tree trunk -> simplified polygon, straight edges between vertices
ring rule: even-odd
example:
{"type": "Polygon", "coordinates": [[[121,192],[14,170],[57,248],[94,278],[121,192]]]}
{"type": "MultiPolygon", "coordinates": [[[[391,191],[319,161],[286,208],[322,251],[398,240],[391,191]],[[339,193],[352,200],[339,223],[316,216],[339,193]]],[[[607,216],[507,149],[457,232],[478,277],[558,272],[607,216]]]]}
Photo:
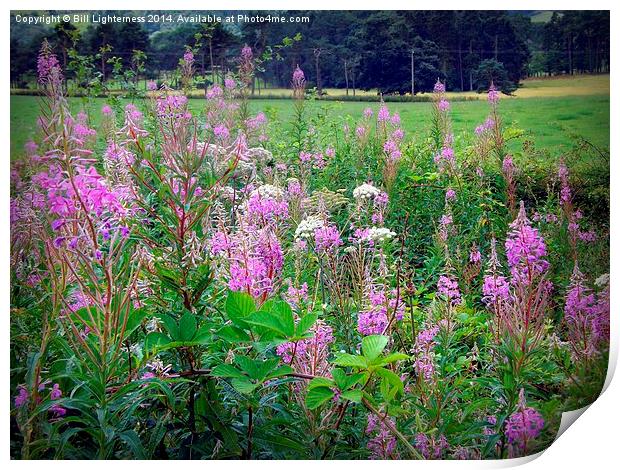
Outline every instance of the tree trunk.
{"type": "Polygon", "coordinates": [[[315,50],[314,48],[315,63],[316,81],[316,85],[318,96],[321,97],[323,93],[322,92],[321,80],[320,73],[320,65],[319,61],[320,59],[320,55],[322,51],[320,48],[316,48],[315,50]]]}
{"type": "Polygon", "coordinates": [[[344,72],[345,80],[346,92],[346,96],[350,95],[349,94],[349,82],[348,78],[347,61],[348,60],[344,59],[344,72]]]}

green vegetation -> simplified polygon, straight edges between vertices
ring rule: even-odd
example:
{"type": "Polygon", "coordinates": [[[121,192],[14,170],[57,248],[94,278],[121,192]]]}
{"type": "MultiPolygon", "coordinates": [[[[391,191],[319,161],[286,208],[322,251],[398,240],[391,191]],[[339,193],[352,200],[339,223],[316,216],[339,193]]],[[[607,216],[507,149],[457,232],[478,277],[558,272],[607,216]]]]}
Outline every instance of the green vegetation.
{"type": "MultiPolygon", "coordinates": [[[[537,147],[546,148],[551,154],[558,155],[572,148],[574,141],[570,138],[575,135],[580,136],[599,147],[609,147],[609,94],[604,94],[609,88],[609,76],[596,76],[571,79],[533,80],[517,91],[517,97],[504,97],[502,104],[504,123],[524,130],[537,147]]],[[[20,155],[25,142],[34,134],[36,118],[38,111],[38,98],[29,96],[11,96],[11,160],[20,155]]],[[[455,133],[470,132],[486,118],[488,109],[485,100],[452,102],[453,125],[455,133]]],[[[429,103],[392,103],[391,108],[400,113],[405,131],[422,136],[428,129],[430,109],[429,103]]],[[[272,121],[277,117],[279,121],[292,122],[293,106],[290,100],[250,100],[251,111],[265,111],[272,121]]],[[[324,107],[334,116],[359,116],[366,107],[378,108],[378,103],[353,102],[331,102],[312,102],[311,107],[324,107]]],[[[106,99],[92,99],[93,119],[97,120],[100,115],[99,110],[106,99]]],[[[199,111],[203,105],[203,100],[195,99],[189,103],[193,111],[199,111]]],[[[70,99],[73,109],[82,107],[83,99],[70,99]]]]}

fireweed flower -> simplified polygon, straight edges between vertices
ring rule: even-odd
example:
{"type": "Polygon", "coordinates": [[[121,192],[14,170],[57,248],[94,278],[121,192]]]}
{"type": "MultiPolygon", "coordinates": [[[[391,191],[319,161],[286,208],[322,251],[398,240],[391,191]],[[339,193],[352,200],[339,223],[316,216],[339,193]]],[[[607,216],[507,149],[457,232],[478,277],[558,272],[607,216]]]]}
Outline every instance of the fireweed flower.
{"type": "Polygon", "coordinates": [[[318,253],[325,253],[334,251],[343,244],[338,231],[336,227],[332,225],[328,226],[325,226],[315,229],[314,234],[315,246],[318,253]]]}
{"type": "Polygon", "coordinates": [[[213,129],[214,134],[218,140],[225,140],[229,138],[230,134],[229,130],[228,129],[225,125],[221,124],[220,124],[213,129]]]}
{"type": "Polygon", "coordinates": [[[502,300],[508,300],[510,295],[510,286],[505,276],[501,276],[501,265],[498,258],[496,248],[496,241],[494,237],[491,242],[491,254],[489,259],[485,276],[483,282],[482,290],[483,294],[483,302],[488,305],[493,305],[502,300]]]}
{"type": "Polygon", "coordinates": [[[506,254],[514,283],[520,282],[524,285],[529,285],[535,277],[545,273],[550,264],[542,258],[547,255],[546,246],[543,237],[539,234],[538,230],[532,227],[529,220],[526,215],[523,202],[521,202],[519,213],[516,219],[510,225],[510,231],[505,242],[506,254]]]}
{"type": "Polygon", "coordinates": [[[538,411],[531,407],[527,407],[523,389],[521,389],[519,396],[519,402],[516,411],[508,417],[505,426],[505,433],[510,449],[511,457],[526,455],[528,442],[534,440],[539,436],[545,425],[544,419],[538,411]]]}
{"type": "Polygon", "coordinates": [[[429,438],[425,433],[418,433],[415,439],[415,447],[425,459],[441,459],[444,453],[449,447],[449,445],[444,435],[440,435],[438,439],[434,437],[429,438]]]}
{"type": "Polygon", "coordinates": [[[295,288],[291,280],[292,279],[288,279],[288,288],[286,292],[282,296],[291,306],[294,310],[298,310],[301,304],[308,302],[308,285],[305,281],[299,288],[295,288]]]}
{"type": "Polygon", "coordinates": [[[608,343],[609,337],[608,333],[609,315],[608,303],[604,299],[605,291],[598,299],[594,292],[586,286],[585,277],[579,269],[576,262],[567,292],[564,309],[564,320],[568,327],[569,336],[574,356],[578,359],[591,357],[598,353],[602,344],[608,343]]]}
{"type": "Polygon", "coordinates": [[[416,358],[414,365],[417,376],[429,384],[433,381],[435,369],[434,364],[434,353],[433,351],[436,344],[434,340],[439,331],[439,326],[434,326],[428,329],[420,331],[417,336],[414,347],[414,353],[416,358]]]}
{"type": "Polygon", "coordinates": [[[445,196],[445,200],[446,202],[451,201],[456,199],[456,192],[451,188],[450,188],[446,191],[445,196]]]}
{"type": "Polygon", "coordinates": [[[473,247],[470,252],[469,259],[469,261],[473,264],[479,264],[481,260],[481,254],[477,247],[473,247]]]}
{"type": "Polygon", "coordinates": [[[29,396],[27,389],[23,386],[19,386],[18,389],[18,394],[15,396],[14,401],[14,405],[17,409],[23,406],[28,402],[29,396]]]}
{"type": "Polygon", "coordinates": [[[446,300],[452,305],[457,305],[462,303],[461,295],[457,281],[451,277],[446,275],[439,276],[439,279],[437,285],[438,293],[446,300]]]}
{"type": "Polygon", "coordinates": [[[440,171],[444,171],[448,169],[454,169],[455,165],[455,154],[453,149],[448,146],[444,146],[438,154],[433,158],[438,167],[440,171]]]}
{"type": "Polygon", "coordinates": [[[489,102],[490,103],[494,105],[498,103],[500,98],[499,93],[496,89],[493,83],[492,83],[489,89],[487,98],[489,102]]]}
{"type": "Polygon", "coordinates": [[[358,331],[363,335],[384,334],[386,328],[390,320],[390,316],[394,315],[395,320],[400,321],[404,316],[404,312],[405,306],[403,300],[398,298],[396,290],[386,293],[382,286],[377,287],[371,286],[365,290],[365,298],[366,308],[358,313],[358,331]]]}
{"type": "Polygon", "coordinates": [[[386,105],[385,104],[381,104],[380,108],[377,115],[377,120],[379,123],[383,123],[387,122],[390,118],[390,114],[388,109],[386,105]]]}
{"type": "MultiPolygon", "coordinates": [[[[334,340],[332,328],[326,324],[323,320],[319,319],[311,328],[309,331],[314,336],[299,341],[283,343],[276,348],[276,354],[282,358],[283,362],[294,367],[296,371],[303,373],[314,375],[326,375],[329,370],[329,365],[328,361],[329,349],[334,340]]],[[[297,386],[302,387],[306,384],[299,383],[297,386]]]]}
{"type": "Polygon", "coordinates": [[[224,85],[227,90],[234,90],[236,87],[236,82],[233,78],[229,77],[226,77],[224,81],[224,85]]]}
{"type": "Polygon", "coordinates": [[[371,452],[370,458],[383,460],[390,459],[398,459],[399,455],[396,451],[397,440],[391,433],[384,421],[388,421],[395,427],[395,420],[391,417],[386,417],[382,420],[373,413],[368,415],[365,433],[372,436],[368,441],[367,447],[371,452]]]}

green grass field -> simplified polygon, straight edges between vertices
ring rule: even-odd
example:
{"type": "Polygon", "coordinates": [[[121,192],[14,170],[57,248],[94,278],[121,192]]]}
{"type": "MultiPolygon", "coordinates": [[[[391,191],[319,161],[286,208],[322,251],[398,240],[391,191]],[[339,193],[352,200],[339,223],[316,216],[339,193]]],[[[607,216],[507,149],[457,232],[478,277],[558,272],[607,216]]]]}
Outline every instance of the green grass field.
{"type": "MultiPolygon", "coordinates": [[[[546,148],[556,156],[570,148],[574,143],[570,136],[578,135],[603,148],[609,148],[610,120],[609,76],[597,76],[562,79],[527,80],[514,97],[503,97],[500,104],[501,114],[506,125],[513,125],[526,131],[527,138],[540,147],[546,148]]],[[[11,96],[10,120],[11,124],[11,160],[22,154],[23,144],[35,134],[39,99],[31,96],[11,96]]],[[[451,113],[455,133],[470,132],[487,117],[489,107],[485,100],[452,102],[451,113]]],[[[404,129],[409,135],[422,136],[428,130],[431,107],[430,103],[389,103],[389,108],[400,113],[404,129]]],[[[369,106],[376,110],[379,103],[325,101],[321,102],[308,102],[309,109],[324,108],[333,116],[351,115],[356,119],[360,117],[363,109],[369,106]]],[[[251,109],[255,112],[262,110],[286,124],[292,117],[292,101],[283,99],[267,100],[255,99],[250,102],[251,109]]],[[[106,99],[94,99],[92,105],[92,115],[96,118],[100,115],[99,110],[106,99]]],[[[192,99],[189,104],[195,112],[203,106],[201,99],[192,99]]],[[[76,98],[70,100],[72,108],[80,110],[82,99],[76,98]]]]}

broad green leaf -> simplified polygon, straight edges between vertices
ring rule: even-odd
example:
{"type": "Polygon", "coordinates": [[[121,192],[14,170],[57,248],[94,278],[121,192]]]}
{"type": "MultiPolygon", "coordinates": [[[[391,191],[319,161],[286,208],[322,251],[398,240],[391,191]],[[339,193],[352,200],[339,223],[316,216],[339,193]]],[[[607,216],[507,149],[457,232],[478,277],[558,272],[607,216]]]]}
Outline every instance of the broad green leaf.
{"type": "Polygon", "coordinates": [[[152,332],[147,335],[145,339],[145,350],[150,351],[153,349],[170,343],[171,341],[169,337],[162,333],[158,332],[152,332]]]}
{"type": "Polygon", "coordinates": [[[260,361],[256,361],[246,356],[239,354],[234,356],[234,360],[244,372],[248,374],[251,378],[256,379],[260,379],[260,361]]]}
{"type": "Polygon", "coordinates": [[[309,389],[306,396],[305,403],[308,409],[313,410],[317,408],[329,400],[334,396],[334,392],[330,388],[324,387],[316,387],[309,389]]]}
{"type": "Polygon", "coordinates": [[[247,324],[243,320],[256,310],[254,299],[249,294],[235,291],[229,291],[225,305],[225,309],[229,319],[236,325],[243,328],[247,328],[247,324]]]}
{"type": "Polygon", "coordinates": [[[233,343],[236,342],[241,342],[248,341],[252,338],[242,329],[232,325],[226,325],[219,330],[216,334],[219,337],[233,343]]]}
{"type": "Polygon", "coordinates": [[[405,360],[409,358],[409,356],[403,353],[392,353],[383,358],[382,357],[381,364],[383,365],[402,360],[405,360]]]}
{"type": "Polygon", "coordinates": [[[401,393],[405,390],[402,382],[399,376],[390,370],[383,368],[379,368],[374,372],[392,386],[397,388],[397,390],[401,393]]]}
{"type": "Polygon", "coordinates": [[[314,313],[309,313],[302,317],[299,321],[296,328],[295,332],[296,336],[300,336],[307,332],[314,324],[318,318],[318,314],[314,313]]]}
{"type": "Polygon", "coordinates": [[[337,387],[341,390],[345,389],[344,385],[346,384],[346,376],[345,372],[341,369],[336,368],[332,370],[332,376],[334,380],[337,387]]]}
{"type": "MultiPolygon", "coordinates": [[[[245,322],[252,325],[256,325],[264,327],[269,329],[279,334],[280,336],[285,338],[292,335],[287,335],[287,328],[283,324],[279,317],[273,312],[269,312],[261,310],[253,314],[245,319],[245,322]]],[[[294,329],[293,332],[294,335],[294,329]]]]}
{"type": "Polygon", "coordinates": [[[283,301],[274,302],[274,311],[279,319],[282,325],[284,333],[286,337],[293,337],[295,334],[295,325],[294,316],[291,308],[288,302],[283,301]]]}
{"type": "Polygon", "coordinates": [[[215,377],[230,378],[242,378],[246,377],[237,369],[233,366],[229,364],[220,364],[211,370],[211,375],[215,377]]]}
{"type": "Polygon", "coordinates": [[[271,372],[267,375],[266,379],[272,379],[277,377],[281,377],[292,373],[295,372],[293,368],[287,365],[282,365],[271,372]]]}
{"type": "Polygon", "coordinates": [[[346,367],[353,367],[363,369],[367,368],[368,364],[365,358],[361,356],[357,356],[346,353],[341,353],[336,356],[333,362],[336,365],[346,367]]]}
{"type": "Polygon", "coordinates": [[[388,337],[383,335],[372,335],[362,338],[362,352],[365,357],[371,362],[373,361],[382,353],[388,342],[388,337]]]}
{"type": "Polygon", "coordinates": [[[196,333],[197,328],[197,324],[195,316],[188,311],[182,316],[182,317],[179,323],[179,339],[182,341],[191,341],[194,337],[196,333]]]}
{"type": "Polygon", "coordinates": [[[161,320],[170,337],[175,340],[178,340],[180,336],[179,332],[179,328],[177,323],[169,314],[164,314],[159,316],[161,320]]]}
{"type": "Polygon", "coordinates": [[[308,385],[308,389],[311,389],[317,387],[331,387],[334,385],[334,381],[328,378],[324,377],[315,377],[310,381],[308,385]]]}
{"type": "Polygon", "coordinates": [[[360,390],[349,390],[341,394],[341,398],[357,403],[360,403],[362,399],[362,391],[360,390]]]}
{"type": "Polygon", "coordinates": [[[253,392],[258,386],[258,384],[252,383],[246,378],[240,379],[242,378],[234,378],[231,383],[234,388],[238,391],[244,394],[249,394],[253,392]]]}

